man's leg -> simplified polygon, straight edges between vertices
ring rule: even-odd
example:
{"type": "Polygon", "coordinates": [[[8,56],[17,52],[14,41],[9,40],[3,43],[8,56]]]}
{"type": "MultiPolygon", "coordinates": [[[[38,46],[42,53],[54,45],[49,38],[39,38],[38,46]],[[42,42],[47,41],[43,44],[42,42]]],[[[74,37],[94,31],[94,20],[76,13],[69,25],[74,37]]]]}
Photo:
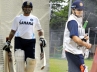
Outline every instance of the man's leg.
{"type": "Polygon", "coordinates": [[[25,41],[26,44],[27,44],[25,48],[25,61],[26,61],[26,68],[25,68],[26,72],[34,72],[35,66],[36,66],[36,59],[35,59],[35,39],[27,40],[27,43],[26,43],[26,41],[25,41]],[[28,43],[28,44],[27,44],[28,43]]]}
{"type": "Polygon", "coordinates": [[[36,64],[36,60],[34,59],[28,58],[26,59],[27,63],[26,68],[26,72],[34,72],[34,71],[36,64]]]}
{"type": "Polygon", "coordinates": [[[15,51],[15,55],[16,65],[16,72],[24,72],[24,66],[25,68],[24,61],[24,51],[20,49],[18,49],[15,51]]]}
{"type": "Polygon", "coordinates": [[[87,66],[85,66],[84,61],[84,56],[81,54],[76,55],[68,52],[66,52],[66,56],[68,61],[69,72],[88,72],[87,66]]]}
{"type": "Polygon", "coordinates": [[[22,48],[22,39],[19,37],[15,37],[15,42],[14,47],[15,45],[14,49],[15,47],[15,54],[16,66],[16,72],[24,72],[24,66],[25,66],[24,62],[25,54],[23,49],[22,48]]]}
{"type": "Polygon", "coordinates": [[[80,68],[77,68],[79,67],[75,65],[76,60],[74,63],[71,58],[74,56],[70,55],[72,54],[68,52],[66,52],[66,56],[68,63],[68,72],[80,72],[80,68]],[[72,57],[71,57],[71,56],[72,56],[72,57]]]}

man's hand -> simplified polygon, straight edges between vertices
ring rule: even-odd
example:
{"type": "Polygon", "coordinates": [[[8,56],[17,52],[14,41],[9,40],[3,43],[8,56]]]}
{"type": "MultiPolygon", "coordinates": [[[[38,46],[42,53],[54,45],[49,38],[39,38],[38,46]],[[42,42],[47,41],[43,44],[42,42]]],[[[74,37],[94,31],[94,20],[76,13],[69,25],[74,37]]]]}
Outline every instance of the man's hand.
{"type": "Polygon", "coordinates": [[[88,39],[89,41],[89,37],[86,33],[83,39],[80,40],[87,42],[88,39]]]}
{"type": "Polygon", "coordinates": [[[46,41],[44,37],[40,36],[40,40],[39,38],[40,42],[40,45],[42,45],[42,47],[46,47],[46,41]]]}
{"type": "Polygon", "coordinates": [[[88,49],[90,49],[92,46],[92,44],[84,42],[84,46],[88,49]]]}
{"type": "Polygon", "coordinates": [[[13,46],[10,45],[11,41],[10,42],[9,37],[6,37],[6,42],[3,48],[3,50],[8,51],[6,52],[10,52],[10,48],[13,46]]]}
{"type": "Polygon", "coordinates": [[[84,39],[88,40],[89,38],[90,37],[86,34],[85,33],[84,39]]]}
{"type": "Polygon", "coordinates": [[[10,43],[12,42],[8,41],[7,41],[4,46],[3,49],[3,50],[7,50],[5,49],[10,48],[10,43]]]}

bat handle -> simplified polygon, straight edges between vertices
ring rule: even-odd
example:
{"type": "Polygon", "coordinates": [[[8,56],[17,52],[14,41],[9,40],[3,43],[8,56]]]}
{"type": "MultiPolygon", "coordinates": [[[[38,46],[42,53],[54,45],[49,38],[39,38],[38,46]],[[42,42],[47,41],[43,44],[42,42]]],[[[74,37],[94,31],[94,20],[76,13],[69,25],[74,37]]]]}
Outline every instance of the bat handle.
{"type": "Polygon", "coordinates": [[[86,29],[88,22],[87,20],[86,20],[83,26],[84,29],[86,29]]]}
{"type": "Polygon", "coordinates": [[[45,52],[43,51],[43,47],[44,46],[40,45],[41,53],[45,52]]]}

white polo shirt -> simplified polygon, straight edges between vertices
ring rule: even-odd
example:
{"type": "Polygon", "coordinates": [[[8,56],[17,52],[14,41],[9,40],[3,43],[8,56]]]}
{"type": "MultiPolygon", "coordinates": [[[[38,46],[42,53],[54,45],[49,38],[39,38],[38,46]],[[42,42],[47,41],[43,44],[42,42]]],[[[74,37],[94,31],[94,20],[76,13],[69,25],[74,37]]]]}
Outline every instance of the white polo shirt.
{"type": "Polygon", "coordinates": [[[20,37],[24,39],[35,39],[35,32],[34,31],[35,29],[38,30],[42,29],[38,18],[35,16],[30,14],[29,16],[25,16],[22,14],[20,15],[15,17],[15,18],[12,25],[12,30],[15,30],[16,31],[15,36],[16,37],[20,37]]]}

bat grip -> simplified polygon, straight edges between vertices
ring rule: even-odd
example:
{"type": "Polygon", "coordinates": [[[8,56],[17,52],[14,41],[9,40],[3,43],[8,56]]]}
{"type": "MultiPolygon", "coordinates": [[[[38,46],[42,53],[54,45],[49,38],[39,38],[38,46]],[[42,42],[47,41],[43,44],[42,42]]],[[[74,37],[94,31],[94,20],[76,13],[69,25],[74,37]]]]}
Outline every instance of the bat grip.
{"type": "Polygon", "coordinates": [[[41,53],[43,53],[43,47],[44,46],[40,45],[41,53]]]}

